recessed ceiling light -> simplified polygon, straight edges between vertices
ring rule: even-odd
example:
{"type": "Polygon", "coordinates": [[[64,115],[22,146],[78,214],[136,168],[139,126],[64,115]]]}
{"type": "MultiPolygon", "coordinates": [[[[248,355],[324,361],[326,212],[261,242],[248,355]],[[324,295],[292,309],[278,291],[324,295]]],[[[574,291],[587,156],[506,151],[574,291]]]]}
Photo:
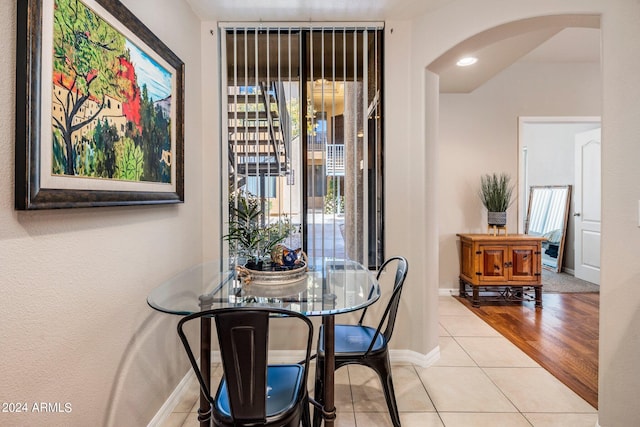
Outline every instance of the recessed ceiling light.
{"type": "Polygon", "coordinates": [[[462,58],[457,61],[456,65],[462,67],[469,66],[475,64],[478,60],[478,58],[472,56],[468,56],[462,58]]]}

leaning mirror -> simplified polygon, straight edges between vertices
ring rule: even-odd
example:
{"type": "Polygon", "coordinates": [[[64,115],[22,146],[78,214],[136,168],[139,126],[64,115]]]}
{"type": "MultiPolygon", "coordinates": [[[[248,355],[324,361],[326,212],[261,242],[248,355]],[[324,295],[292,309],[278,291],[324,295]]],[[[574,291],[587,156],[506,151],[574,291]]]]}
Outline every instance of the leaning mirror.
{"type": "Polygon", "coordinates": [[[534,236],[541,236],[547,238],[542,243],[542,267],[557,272],[561,271],[570,202],[571,186],[531,186],[530,190],[528,208],[525,223],[525,233],[534,236]]]}

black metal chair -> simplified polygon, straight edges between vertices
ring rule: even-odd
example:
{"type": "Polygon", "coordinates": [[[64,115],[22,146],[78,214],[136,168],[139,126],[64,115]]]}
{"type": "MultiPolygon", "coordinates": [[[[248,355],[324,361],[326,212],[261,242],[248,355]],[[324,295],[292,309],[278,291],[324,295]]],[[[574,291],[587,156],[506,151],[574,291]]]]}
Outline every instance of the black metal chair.
{"type": "MultiPolygon", "coordinates": [[[[335,325],[335,369],[350,364],[358,364],[367,366],[377,373],[381,381],[390,416],[394,426],[400,427],[400,420],[393,385],[390,362],[388,352],[388,345],[393,332],[401,294],[403,286],[408,270],[408,262],[404,257],[396,256],[385,261],[378,271],[377,276],[378,280],[386,268],[394,264],[396,265],[394,284],[390,299],[382,316],[376,328],[362,325],[368,310],[365,308],[357,325],[351,325],[339,324],[335,325]]],[[[324,394],[323,383],[325,363],[323,331],[321,326],[318,341],[314,400],[321,403],[324,394]]],[[[318,408],[314,408],[313,423],[314,427],[320,426],[321,412],[318,408]]]]}
{"type": "Polygon", "coordinates": [[[313,326],[310,320],[300,313],[274,308],[263,308],[236,307],[208,310],[183,317],[178,324],[178,332],[203,392],[210,404],[210,414],[202,414],[198,417],[203,422],[211,415],[214,426],[282,426],[299,427],[301,420],[304,426],[310,426],[310,414],[307,387],[307,374],[312,344],[313,326]],[[204,316],[211,317],[215,320],[224,374],[214,399],[207,387],[183,329],[185,323],[204,316]],[[282,365],[268,365],[268,349],[269,319],[274,316],[295,318],[304,323],[307,334],[306,356],[305,363],[282,365]]]}

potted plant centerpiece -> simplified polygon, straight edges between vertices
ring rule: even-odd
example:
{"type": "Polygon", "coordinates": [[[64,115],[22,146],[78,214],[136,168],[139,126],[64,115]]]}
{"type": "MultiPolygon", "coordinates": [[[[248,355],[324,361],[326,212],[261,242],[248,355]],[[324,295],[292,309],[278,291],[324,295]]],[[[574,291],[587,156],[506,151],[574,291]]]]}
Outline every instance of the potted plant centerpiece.
{"type": "Polygon", "coordinates": [[[511,183],[511,177],[505,173],[498,174],[494,173],[492,174],[487,174],[481,177],[481,186],[479,195],[483,204],[488,209],[488,226],[503,227],[507,224],[507,209],[513,201],[513,191],[514,187],[511,183]]]}
{"type": "Polygon", "coordinates": [[[298,281],[306,271],[306,260],[301,249],[288,249],[282,242],[293,232],[293,227],[286,216],[282,215],[275,221],[270,221],[263,210],[264,200],[247,192],[232,193],[229,204],[230,218],[228,233],[223,238],[229,242],[231,251],[237,253],[243,264],[235,267],[245,284],[253,283],[258,284],[283,284],[298,281]]]}

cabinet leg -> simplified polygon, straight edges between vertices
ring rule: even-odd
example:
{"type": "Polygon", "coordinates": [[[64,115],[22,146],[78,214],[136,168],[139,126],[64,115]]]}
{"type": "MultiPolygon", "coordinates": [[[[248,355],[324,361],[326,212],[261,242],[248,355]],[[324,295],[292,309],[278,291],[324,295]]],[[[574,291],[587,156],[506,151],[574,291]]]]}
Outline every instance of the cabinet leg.
{"type": "Polygon", "coordinates": [[[474,307],[478,307],[480,306],[479,301],[479,287],[477,286],[472,286],[473,291],[472,302],[472,306],[474,307]]]}
{"type": "Polygon", "coordinates": [[[466,295],[466,287],[465,282],[461,279],[459,279],[459,297],[465,297],[466,295]]]}
{"type": "Polygon", "coordinates": [[[534,288],[535,298],[535,307],[538,308],[542,308],[542,287],[539,286],[534,288]]]}

